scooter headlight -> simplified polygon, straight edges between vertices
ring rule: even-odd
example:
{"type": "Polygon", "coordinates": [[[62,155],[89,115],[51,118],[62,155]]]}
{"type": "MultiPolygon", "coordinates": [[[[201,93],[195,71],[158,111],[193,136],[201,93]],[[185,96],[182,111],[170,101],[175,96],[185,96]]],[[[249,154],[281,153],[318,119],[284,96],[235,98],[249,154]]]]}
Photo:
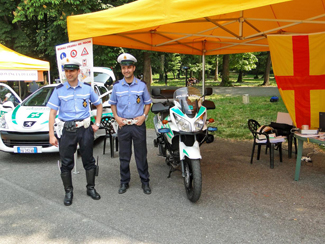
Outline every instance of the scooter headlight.
{"type": "Polygon", "coordinates": [[[198,131],[202,130],[202,129],[204,126],[203,116],[204,117],[203,115],[199,117],[194,123],[195,131],[198,131]]]}
{"type": "Polygon", "coordinates": [[[191,132],[191,126],[189,122],[183,118],[175,114],[175,118],[176,122],[177,125],[179,130],[187,132],[191,132]]]}
{"type": "Polygon", "coordinates": [[[4,114],[0,117],[0,128],[5,129],[9,128],[7,126],[7,125],[4,114]]]}

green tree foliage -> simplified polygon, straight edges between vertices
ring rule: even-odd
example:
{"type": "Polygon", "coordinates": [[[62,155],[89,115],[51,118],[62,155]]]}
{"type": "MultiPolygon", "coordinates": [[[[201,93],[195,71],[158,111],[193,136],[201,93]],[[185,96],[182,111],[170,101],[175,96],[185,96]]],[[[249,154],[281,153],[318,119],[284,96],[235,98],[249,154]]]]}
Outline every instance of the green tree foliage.
{"type": "MultiPolygon", "coordinates": [[[[69,15],[88,13],[109,7],[108,1],[87,0],[67,0],[63,1],[57,0],[28,0],[24,1],[20,1],[17,7],[14,11],[15,18],[14,16],[13,24],[17,23],[25,34],[28,40],[28,46],[29,48],[33,47],[34,53],[40,58],[50,61],[51,65],[52,74],[56,75],[57,69],[55,51],[55,46],[61,44],[69,42],[68,41],[66,20],[69,15]]],[[[75,27],[79,29],[83,27],[75,27]]]]}
{"type": "MultiPolygon", "coordinates": [[[[67,16],[72,15],[88,13],[97,11],[120,5],[134,1],[135,0],[117,0],[113,1],[105,0],[18,0],[0,0],[0,42],[18,52],[36,58],[50,61],[52,77],[57,76],[57,70],[55,50],[55,46],[68,42],[67,27],[66,22],[67,16]]],[[[112,48],[101,46],[94,46],[94,62],[95,66],[104,66],[113,67],[116,63],[116,54],[120,50],[117,48],[112,48]]]]}
{"type": "Polygon", "coordinates": [[[256,52],[253,54],[257,57],[258,61],[256,64],[256,69],[252,71],[255,75],[255,77],[253,78],[257,79],[259,78],[258,75],[264,75],[266,64],[267,66],[268,52],[256,52]]]}
{"type": "Polygon", "coordinates": [[[129,3],[136,1],[137,0],[111,0],[109,1],[111,5],[115,7],[123,5],[129,3]]]}
{"type": "Polygon", "coordinates": [[[172,54],[174,53],[168,53],[165,57],[165,72],[171,72],[173,75],[175,79],[177,74],[181,66],[181,58],[179,54],[178,53],[172,54]]]}
{"type": "Polygon", "coordinates": [[[251,71],[251,70],[256,68],[256,64],[258,61],[257,57],[252,53],[241,53],[239,54],[234,54],[230,55],[230,62],[229,60],[230,69],[232,69],[238,72],[239,75],[238,76],[237,82],[242,82],[242,76],[244,71],[251,71]]]}
{"type": "MultiPolygon", "coordinates": [[[[188,72],[190,72],[189,76],[197,78],[198,78],[202,77],[200,76],[198,67],[195,65],[202,62],[202,60],[200,56],[196,55],[191,55],[181,54],[181,68],[185,66],[185,67],[189,67],[188,72]]],[[[183,71],[183,69],[180,70],[183,71]]]]}
{"type": "Polygon", "coordinates": [[[27,37],[21,27],[20,23],[13,24],[14,16],[15,18],[14,12],[21,1],[7,0],[0,0],[0,43],[8,47],[17,51],[18,52],[22,52],[28,55],[33,54],[28,48],[29,43],[27,37]]]}

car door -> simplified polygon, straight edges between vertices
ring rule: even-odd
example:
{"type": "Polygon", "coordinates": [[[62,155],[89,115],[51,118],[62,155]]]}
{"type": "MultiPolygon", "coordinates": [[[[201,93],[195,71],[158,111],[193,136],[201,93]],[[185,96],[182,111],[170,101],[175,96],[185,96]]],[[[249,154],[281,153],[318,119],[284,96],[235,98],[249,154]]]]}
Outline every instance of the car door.
{"type": "Polygon", "coordinates": [[[2,83],[0,83],[0,116],[5,113],[11,110],[13,108],[11,108],[12,106],[15,107],[23,101],[21,99],[17,94],[11,87],[6,84],[2,83]]]}
{"type": "Polygon", "coordinates": [[[102,101],[103,106],[105,106],[106,102],[107,104],[109,100],[109,94],[112,92],[110,91],[104,86],[98,86],[98,88],[100,95],[99,95],[102,101]]]}

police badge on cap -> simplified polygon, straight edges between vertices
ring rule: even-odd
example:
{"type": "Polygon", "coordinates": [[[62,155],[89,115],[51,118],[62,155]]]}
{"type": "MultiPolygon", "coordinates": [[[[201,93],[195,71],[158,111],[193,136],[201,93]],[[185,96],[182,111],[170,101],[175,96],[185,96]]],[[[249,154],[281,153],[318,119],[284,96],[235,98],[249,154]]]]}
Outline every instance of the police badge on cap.
{"type": "Polygon", "coordinates": [[[77,59],[71,58],[66,58],[62,60],[62,62],[64,70],[71,70],[80,69],[78,68],[82,65],[81,64],[77,59]]]}
{"type": "Polygon", "coordinates": [[[121,54],[120,54],[117,60],[121,65],[134,65],[137,61],[137,59],[132,55],[128,53],[123,53],[121,54]]]}

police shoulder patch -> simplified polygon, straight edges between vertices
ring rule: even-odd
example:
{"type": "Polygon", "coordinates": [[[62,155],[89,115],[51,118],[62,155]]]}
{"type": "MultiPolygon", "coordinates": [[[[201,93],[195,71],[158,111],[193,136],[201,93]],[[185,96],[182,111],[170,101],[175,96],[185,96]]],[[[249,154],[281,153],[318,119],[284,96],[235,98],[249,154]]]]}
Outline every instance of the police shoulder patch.
{"type": "Polygon", "coordinates": [[[86,85],[91,86],[91,84],[87,83],[83,83],[86,85]]]}
{"type": "Polygon", "coordinates": [[[135,78],[136,82],[139,82],[137,83],[141,82],[145,83],[145,84],[147,83],[137,78],[135,78]]]}
{"type": "Polygon", "coordinates": [[[113,86],[119,83],[119,81],[117,81],[113,83],[113,86]]]}
{"type": "Polygon", "coordinates": [[[61,82],[61,84],[59,85],[54,89],[58,89],[64,86],[61,82]]]}

